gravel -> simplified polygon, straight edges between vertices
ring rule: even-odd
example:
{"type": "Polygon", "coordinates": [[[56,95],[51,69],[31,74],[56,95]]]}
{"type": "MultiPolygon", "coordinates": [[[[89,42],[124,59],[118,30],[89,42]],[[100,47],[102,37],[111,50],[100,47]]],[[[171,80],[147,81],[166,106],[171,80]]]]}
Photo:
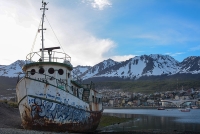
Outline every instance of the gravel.
{"type": "Polygon", "coordinates": [[[69,134],[67,132],[63,133],[58,133],[52,132],[42,131],[28,130],[22,129],[8,128],[0,128],[0,134],[69,134]]]}
{"type": "Polygon", "coordinates": [[[11,107],[10,106],[2,102],[0,102],[0,134],[67,134],[67,132],[63,133],[59,133],[43,131],[27,130],[23,129],[23,127],[21,125],[21,120],[19,110],[20,109],[11,107]]]}

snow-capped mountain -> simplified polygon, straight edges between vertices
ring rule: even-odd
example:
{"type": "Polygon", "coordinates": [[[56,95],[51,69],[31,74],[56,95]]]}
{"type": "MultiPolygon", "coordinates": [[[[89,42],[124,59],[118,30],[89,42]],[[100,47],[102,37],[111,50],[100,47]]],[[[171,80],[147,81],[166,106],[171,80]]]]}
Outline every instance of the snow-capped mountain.
{"type": "Polygon", "coordinates": [[[200,73],[200,57],[198,56],[190,56],[192,57],[188,57],[181,62],[181,69],[180,73],[188,73],[195,74],[200,73]]]}
{"type": "Polygon", "coordinates": [[[73,68],[73,74],[79,76],[83,74],[85,72],[91,68],[91,66],[82,66],[78,65],[78,66],[73,68]]]}
{"type": "Polygon", "coordinates": [[[119,63],[111,59],[107,59],[109,60],[103,60],[105,61],[101,62],[90,68],[81,75],[79,76],[83,79],[86,79],[96,76],[98,73],[103,71],[106,70],[106,69],[111,67],[119,63]]]}
{"type": "MultiPolygon", "coordinates": [[[[159,75],[166,74],[176,74],[179,70],[180,69],[179,62],[177,61],[173,58],[167,55],[162,55],[154,54],[156,55],[152,55],[146,56],[148,55],[137,56],[126,61],[118,63],[119,62],[117,62],[111,66],[103,70],[94,70],[92,71],[97,73],[91,75],[91,73],[85,72],[83,78],[98,77],[115,77],[126,78],[135,79],[139,78],[143,76],[159,75]]],[[[98,68],[98,64],[96,65],[96,68],[98,68]]]]}
{"type": "Polygon", "coordinates": [[[0,76],[14,77],[18,77],[18,74],[21,73],[22,73],[22,68],[24,64],[25,66],[25,61],[21,60],[19,60],[15,61],[15,62],[11,64],[6,66],[7,65],[4,65],[0,66],[0,76]]]}
{"type": "MultiPolygon", "coordinates": [[[[181,62],[179,62],[170,56],[166,55],[154,54],[150,54],[152,55],[145,55],[137,56],[128,60],[121,62],[117,62],[111,59],[105,60],[93,66],[94,67],[88,66],[80,66],[74,67],[73,71],[73,75],[74,74],[80,77],[85,80],[90,78],[113,77],[121,78],[126,79],[137,79],[143,76],[151,76],[170,75],[187,73],[194,74],[200,74],[200,56],[194,56],[188,57],[181,62]]],[[[19,60],[7,66],[5,65],[0,65],[0,76],[15,77],[19,76],[18,75],[17,73],[22,72],[22,67],[25,63],[25,61],[19,60]]]]}

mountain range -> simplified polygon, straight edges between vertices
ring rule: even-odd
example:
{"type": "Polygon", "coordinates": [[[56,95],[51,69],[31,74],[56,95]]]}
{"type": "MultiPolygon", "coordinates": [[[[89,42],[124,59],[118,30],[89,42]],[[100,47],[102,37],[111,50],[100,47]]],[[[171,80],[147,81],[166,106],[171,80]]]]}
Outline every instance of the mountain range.
{"type": "Polygon", "coordinates": [[[158,76],[165,75],[170,76],[168,75],[183,74],[199,74],[200,72],[200,56],[191,56],[186,58],[181,62],[179,62],[172,57],[168,55],[154,54],[150,54],[152,55],[147,55],[137,56],[128,60],[120,62],[117,62],[111,59],[105,60],[91,67],[85,66],[78,66],[74,68],[74,71],[79,73],[78,74],[84,79],[99,78],[103,77],[106,78],[110,78],[131,79],[138,79],[144,76],[158,76]]]}
{"type": "Polygon", "coordinates": [[[21,73],[22,73],[22,68],[25,64],[25,61],[23,60],[18,60],[13,63],[9,65],[0,65],[0,76],[13,77],[18,77],[18,74],[21,73]]]}
{"type": "MultiPolygon", "coordinates": [[[[93,66],[78,66],[74,67],[73,72],[73,74],[75,74],[82,78],[83,80],[99,78],[105,78],[103,79],[110,78],[127,79],[131,79],[135,80],[145,76],[158,76],[165,75],[170,76],[168,75],[183,74],[199,74],[200,72],[200,56],[191,56],[186,58],[181,62],[180,62],[176,60],[172,57],[168,55],[154,54],[150,54],[152,55],[145,55],[137,56],[125,61],[119,62],[109,59],[103,61],[93,66]]],[[[13,63],[9,65],[0,65],[0,76],[13,77],[17,77],[18,73],[22,72],[22,67],[25,63],[26,62],[22,60],[18,60],[13,63]]]]}

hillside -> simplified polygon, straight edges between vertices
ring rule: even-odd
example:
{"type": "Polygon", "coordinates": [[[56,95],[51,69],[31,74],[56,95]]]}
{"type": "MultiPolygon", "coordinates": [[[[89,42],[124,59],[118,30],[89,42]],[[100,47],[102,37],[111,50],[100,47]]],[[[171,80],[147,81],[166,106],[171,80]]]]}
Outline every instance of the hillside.
{"type": "MultiPolygon", "coordinates": [[[[129,80],[121,79],[115,78],[117,79],[108,78],[106,79],[100,78],[104,80],[98,80],[98,78],[89,79],[83,82],[85,83],[90,82],[91,79],[95,84],[97,89],[122,89],[125,91],[137,92],[150,93],[158,91],[158,92],[165,91],[173,91],[177,89],[179,90],[183,88],[184,89],[186,90],[191,88],[198,89],[200,88],[200,74],[176,74],[178,75],[168,76],[159,76],[141,77],[140,79],[136,80],[129,80]]],[[[3,77],[1,75],[0,80],[0,94],[11,94],[15,93],[15,90],[7,90],[5,89],[11,88],[11,89],[15,88],[17,80],[17,78],[13,78],[3,77]]]]}
{"type": "MultiPolygon", "coordinates": [[[[168,55],[154,54],[149,55],[145,55],[137,56],[121,62],[117,62],[111,59],[105,60],[93,66],[78,66],[74,68],[71,74],[78,76],[83,79],[84,82],[88,82],[93,81],[95,82],[98,88],[103,87],[114,89],[119,88],[127,90],[147,91],[154,90],[172,90],[177,88],[177,81],[186,88],[190,88],[192,87],[197,88],[200,86],[195,82],[200,80],[200,56],[191,56],[186,58],[181,62],[179,62],[170,56],[168,55]],[[182,83],[180,82],[185,82],[186,84],[182,83]]],[[[26,61],[19,60],[9,65],[0,65],[0,89],[3,93],[7,89],[11,88],[15,88],[17,81],[18,74],[22,72],[22,67],[26,61]]]]}
{"type": "Polygon", "coordinates": [[[149,93],[167,91],[172,91],[184,89],[185,90],[192,88],[195,89],[200,89],[200,82],[199,84],[200,78],[200,74],[189,74],[191,75],[185,74],[177,74],[179,75],[169,76],[158,76],[144,77],[140,79],[136,80],[128,80],[124,81],[118,80],[119,81],[113,80],[115,81],[110,80],[104,81],[96,81],[96,88],[99,89],[122,89],[125,91],[136,92],[149,93]]]}
{"type": "Polygon", "coordinates": [[[11,77],[0,76],[0,89],[1,93],[4,92],[5,89],[14,89],[17,83],[17,79],[19,79],[17,77],[13,77],[9,78],[11,77]]]}

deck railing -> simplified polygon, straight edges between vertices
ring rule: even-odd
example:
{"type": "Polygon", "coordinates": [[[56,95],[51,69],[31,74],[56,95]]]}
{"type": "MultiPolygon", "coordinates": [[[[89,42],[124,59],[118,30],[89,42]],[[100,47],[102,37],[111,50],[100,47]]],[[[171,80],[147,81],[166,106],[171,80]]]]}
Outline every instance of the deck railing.
{"type": "Polygon", "coordinates": [[[26,61],[27,63],[38,62],[56,62],[69,64],[71,61],[71,57],[65,53],[55,51],[51,51],[51,53],[50,53],[46,50],[44,50],[44,57],[42,57],[42,53],[41,51],[37,52],[35,52],[29,53],[26,57],[26,61]]]}

